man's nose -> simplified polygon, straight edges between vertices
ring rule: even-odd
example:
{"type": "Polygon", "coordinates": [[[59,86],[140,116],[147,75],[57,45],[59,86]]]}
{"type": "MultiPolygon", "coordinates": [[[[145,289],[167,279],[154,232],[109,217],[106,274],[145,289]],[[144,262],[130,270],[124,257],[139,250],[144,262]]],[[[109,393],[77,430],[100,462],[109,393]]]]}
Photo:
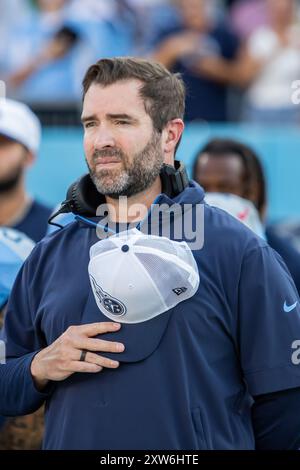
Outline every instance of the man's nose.
{"type": "Polygon", "coordinates": [[[96,149],[100,149],[110,147],[114,147],[115,145],[115,140],[113,134],[110,130],[109,128],[103,126],[99,126],[97,130],[94,142],[94,148],[96,149]]]}

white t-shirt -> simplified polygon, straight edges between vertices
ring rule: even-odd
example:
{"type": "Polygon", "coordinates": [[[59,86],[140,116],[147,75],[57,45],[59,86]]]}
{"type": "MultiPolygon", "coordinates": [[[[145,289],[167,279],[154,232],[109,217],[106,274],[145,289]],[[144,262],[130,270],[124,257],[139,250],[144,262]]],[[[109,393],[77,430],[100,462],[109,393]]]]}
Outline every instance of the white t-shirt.
{"type": "Polygon", "coordinates": [[[288,33],[289,44],[285,46],[281,44],[277,35],[269,26],[263,26],[257,29],[250,37],[248,43],[248,50],[250,55],[257,59],[265,61],[265,65],[250,86],[247,93],[248,103],[259,108],[284,108],[292,106],[291,96],[292,92],[291,86],[292,82],[300,78],[300,27],[297,25],[291,27],[288,33]]]}

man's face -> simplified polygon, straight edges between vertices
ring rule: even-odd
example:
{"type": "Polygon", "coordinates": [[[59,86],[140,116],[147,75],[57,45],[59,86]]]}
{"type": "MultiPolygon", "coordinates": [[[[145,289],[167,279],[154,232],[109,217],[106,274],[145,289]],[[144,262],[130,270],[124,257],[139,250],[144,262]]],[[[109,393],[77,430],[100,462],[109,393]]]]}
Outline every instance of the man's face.
{"type": "Polygon", "coordinates": [[[38,5],[39,9],[40,9],[43,11],[55,11],[61,9],[67,2],[68,4],[68,0],[39,0],[37,1],[38,5]]]}
{"type": "Polygon", "coordinates": [[[163,152],[161,135],[154,130],[151,118],[146,112],[143,100],[138,94],[141,83],[137,80],[128,80],[115,83],[106,87],[92,83],[85,96],[83,105],[82,120],[84,127],[84,151],[91,176],[99,192],[112,197],[125,196],[129,197],[143,191],[154,183],[160,172],[163,162],[163,152]]]}
{"type": "Polygon", "coordinates": [[[207,0],[177,0],[177,3],[182,16],[183,21],[185,26],[192,29],[199,30],[203,29],[207,23],[207,0]]]}
{"type": "Polygon", "coordinates": [[[221,157],[208,154],[202,154],[198,160],[196,172],[196,181],[203,187],[206,192],[214,192],[229,193],[237,195],[241,197],[245,197],[244,174],[244,169],[241,160],[237,155],[231,154],[221,157]]]}
{"type": "Polygon", "coordinates": [[[17,185],[21,178],[23,174],[24,168],[26,164],[26,160],[27,150],[20,144],[11,140],[4,136],[0,135],[0,193],[8,191],[12,189],[17,185]]]}

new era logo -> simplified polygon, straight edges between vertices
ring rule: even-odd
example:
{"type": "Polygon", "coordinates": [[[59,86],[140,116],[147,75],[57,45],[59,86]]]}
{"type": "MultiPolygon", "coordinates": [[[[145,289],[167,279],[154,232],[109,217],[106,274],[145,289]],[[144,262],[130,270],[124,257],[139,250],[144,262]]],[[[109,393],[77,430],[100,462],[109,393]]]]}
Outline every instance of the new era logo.
{"type": "Polygon", "coordinates": [[[187,291],[187,288],[185,287],[180,287],[178,288],[172,289],[173,292],[177,295],[178,295],[178,296],[187,291]]]}

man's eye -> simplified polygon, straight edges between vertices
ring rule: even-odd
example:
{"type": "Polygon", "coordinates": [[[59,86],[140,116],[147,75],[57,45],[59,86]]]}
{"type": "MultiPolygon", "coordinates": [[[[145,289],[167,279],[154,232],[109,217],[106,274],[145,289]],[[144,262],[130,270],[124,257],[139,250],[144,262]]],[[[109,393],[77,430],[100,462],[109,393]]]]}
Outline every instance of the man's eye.
{"type": "Polygon", "coordinates": [[[114,122],[118,125],[129,125],[129,122],[124,120],[118,120],[114,122]]]}
{"type": "Polygon", "coordinates": [[[84,128],[89,128],[94,126],[95,124],[95,122],[88,122],[84,124],[84,128]]]}

